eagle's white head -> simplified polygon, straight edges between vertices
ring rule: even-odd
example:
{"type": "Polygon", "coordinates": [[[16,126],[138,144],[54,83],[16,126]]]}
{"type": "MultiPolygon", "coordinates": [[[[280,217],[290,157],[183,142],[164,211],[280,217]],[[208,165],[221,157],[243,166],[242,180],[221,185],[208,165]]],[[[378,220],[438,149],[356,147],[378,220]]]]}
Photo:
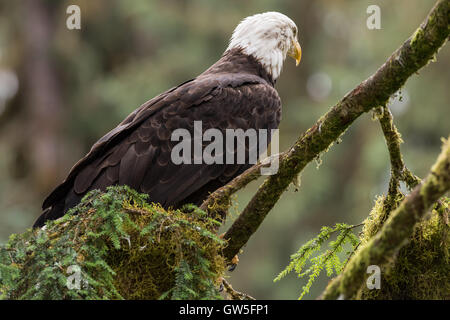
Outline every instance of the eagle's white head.
{"type": "Polygon", "coordinates": [[[286,16],[277,12],[267,12],[247,17],[237,26],[233,33],[227,50],[238,48],[242,49],[245,54],[251,55],[257,59],[271,76],[275,81],[279,76],[282,69],[283,63],[287,55],[293,57],[296,61],[297,66],[301,58],[301,48],[297,39],[298,29],[294,22],[286,16]]]}

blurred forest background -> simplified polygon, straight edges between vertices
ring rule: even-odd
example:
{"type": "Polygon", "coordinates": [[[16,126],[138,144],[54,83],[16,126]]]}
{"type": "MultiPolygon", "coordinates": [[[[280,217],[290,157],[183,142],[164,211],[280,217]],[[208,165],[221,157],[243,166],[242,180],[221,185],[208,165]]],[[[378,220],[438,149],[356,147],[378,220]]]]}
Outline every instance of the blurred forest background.
{"type": "MultiPolygon", "coordinates": [[[[165,90],[197,75],[219,59],[226,47],[234,27],[246,16],[267,11],[279,11],[291,17],[299,27],[299,38],[303,51],[303,58],[299,68],[288,58],[276,87],[283,101],[283,118],[280,129],[281,150],[288,148],[295,139],[350,90],[374,72],[396,48],[414,32],[434,4],[435,0],[400,0],[392,1],[370,0],[252,0],[248,1],[198,0],[87,0],[83,1],[27,0],[1,0],[0,5],[0,243],[5,242],[11,233],[20,233],[30,226],[41,212],[40,207],[44,198],[67,174],[72,165],[88,151],[93,143],[141,104],[165,90]],[[81,30],[67,30],[66,25],[66,9],[72,3],[81,7],[81,30]],[[381,6],[381,30],[370,30],[366,27],[367,7],[372,4],[381,6]]],[[[386,192],[390,170],[387,150],[379,124],[368,114],[360,118],[344,135],[341,143],[322,156],[323,163],[317,169],[315,163],[304,169],[298,193],[292,187],[286,192],[240,255],[240,263],[229,279],[234,287],[259,299],[297,299],[305,281],[292,276],[273,284],[273,278],[289,263],[289,256],[308,240],[317,234],[322,226],[341,222],[358,224],[368,215],[376,196],[386,192]]],[[[399,96],[391,101],[390,106],[405,143],[401,146],[406,164],[416,175],[424,176],[440,151],[440,137],[448,137],[450,126],[449,104],[450,50],[446,45],[437,56],[438,63],[433,63],[409,80],[399,96]]],[[[258,180],[237,195],[238,208],[243,208],[262,180],[258,180]]],[[[312,288],[309,298],[316,298],[328,280],[323,277],[312,288]]]]}

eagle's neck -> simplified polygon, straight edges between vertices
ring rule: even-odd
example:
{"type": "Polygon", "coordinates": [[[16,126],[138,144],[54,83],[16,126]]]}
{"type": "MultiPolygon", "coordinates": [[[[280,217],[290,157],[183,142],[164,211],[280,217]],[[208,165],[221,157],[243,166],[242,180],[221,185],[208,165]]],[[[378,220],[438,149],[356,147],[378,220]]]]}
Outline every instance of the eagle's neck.
{"type": "Polygon", "coordinates": [[[234,49],[227,50],[219,60],[207,70],[203,74],[212,73],[246,73],[258,76],[265,80],[273,86],[276,81],[274,77],[268,71],[261,62],[252,55],[246,54],[243,49],[237,48],[232,48],[234,49]]]}
{"type": "MultiPolygon", "coordinates": [[[[237,43],[237,47],[241,49],[243,53],[252,57],[258,61],[263,67],[266,71],[275,81],[280,75],[282,70],[284,59],[285,61],[286,55],[281,50],[274,46],[269,46],[265,43],[257,40],[254,44],[250,45],[245,45],[241,47],[237,43]]],[[[230,43],[230,48],[232,45],[230,43]]]]}

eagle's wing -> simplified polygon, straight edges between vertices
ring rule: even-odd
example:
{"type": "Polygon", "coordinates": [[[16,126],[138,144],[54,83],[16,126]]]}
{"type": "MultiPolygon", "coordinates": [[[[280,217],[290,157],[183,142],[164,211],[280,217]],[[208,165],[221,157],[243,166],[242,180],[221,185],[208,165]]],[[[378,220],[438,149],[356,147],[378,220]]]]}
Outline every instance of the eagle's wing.
{"type": "Polygon", "coordinates": [[[195,200],[216,189],[250,166],[246,164],[186,164],[176,165],[171,160],[171,150],[179,142],[171,141],[171,135],[174,130],[183,128],[194,134],[194,121],[202,121],[202,129],[216,128],[223,132],[227,129],[273,129],[278,127],[281,114],[281,102],[275,89],[259,77],[222,75],[224,76],[199,78],[185,83],[164,93],[144,104],[129,116],[118,126],[103,137],[92,147],[91,151],[72,168],[66,180],[52,192],[44,202],[43,209],[47,209],[38,221],[56,218],[63,215],[64,211],[76,204],[83,195],[90,190],[97,189],[103,190],[110,185],[127,185],[141,192],[148,193],[151,201],[158,202],[164,206],[175,205],[187,199],[195,200]],[[59,208],[57,212],[50,207],[59,208]]]}

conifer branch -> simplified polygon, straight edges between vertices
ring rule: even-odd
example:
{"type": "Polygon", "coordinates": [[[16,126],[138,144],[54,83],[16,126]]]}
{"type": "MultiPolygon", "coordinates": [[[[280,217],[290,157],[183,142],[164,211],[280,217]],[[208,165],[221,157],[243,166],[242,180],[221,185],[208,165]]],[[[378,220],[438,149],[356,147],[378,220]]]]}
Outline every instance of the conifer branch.
{"type": "Polygon", "coordinates": [[[349,225],[338,223],[333,228],[327,227],[323,227],[318,235],[299,248],[297,252],[291,255],[291,260],[289,264],[274,280],[274,282],[279,281],[289,273],[295,272],[298,278],[302,278],[308,276],[308,283],[304,286],[299,298],[299,300],[309,292],[310,288],[324,268],[328,276],[332,276],[333,272],[337,275],[342,271],[343,265],[340,258],[337,254],[342,251],[345,244],[350,243],[354,249],[359,245],[358,238],[353,234],[352,230],[363,225],[363,223],[356,225],[349,225]],[[328,245],[329,249],[319,255],[313,256],[315,253],[320,251],[326,241],[336,232],[340,232],[335,241],[330,241],[328,245]],[[309,262],[312,265],[304,271],[305,265],[309,262]]]}

